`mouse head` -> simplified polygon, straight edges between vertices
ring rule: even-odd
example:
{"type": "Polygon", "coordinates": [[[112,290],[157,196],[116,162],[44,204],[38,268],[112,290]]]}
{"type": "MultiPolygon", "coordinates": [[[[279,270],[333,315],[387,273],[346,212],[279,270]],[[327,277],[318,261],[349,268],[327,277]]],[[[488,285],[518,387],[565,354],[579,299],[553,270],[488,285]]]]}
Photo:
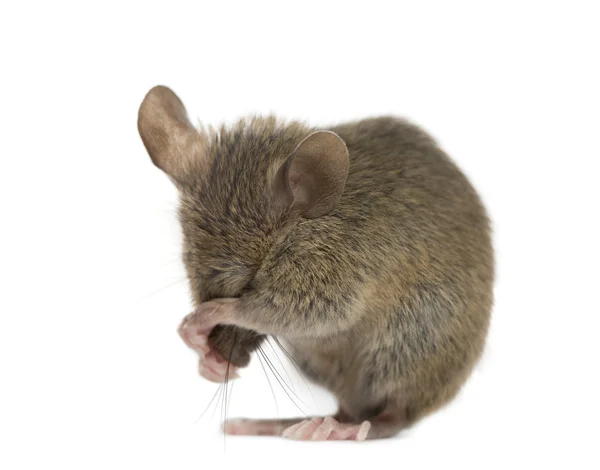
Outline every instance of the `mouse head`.
{"type": "Polygon", "coordinates": [[[170,89],[158,85],[147,94],[139,110],[138,129],[144,144],[154,164],[168,175],[180,192],[180,216],[184,237],[184,260],[190,281],[195,302],[200,303],[211,298],[239,296],[252,279],[265,256],[276,243],[280,242],[300,218],[319,218],[331,212],[341,197],[348,176],[349,158],[345,144],[334,132],[314,131],[298,123],[282,125],[274,118],[253,118],[219,130],[199,131],[190,122],[182,102],[170,89]]]}

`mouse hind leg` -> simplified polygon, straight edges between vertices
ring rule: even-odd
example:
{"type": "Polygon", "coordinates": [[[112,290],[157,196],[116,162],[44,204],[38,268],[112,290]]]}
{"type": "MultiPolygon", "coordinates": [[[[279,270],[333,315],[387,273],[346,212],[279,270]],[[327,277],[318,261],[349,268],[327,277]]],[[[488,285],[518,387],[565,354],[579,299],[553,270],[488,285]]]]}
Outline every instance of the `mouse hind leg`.
{"type": "Polygon", "coordinates": [[[394,436],[404,429],[409,426],[410,422],[407,416],[407,408],[401,405],[385,400],[378,403],[370,399],[372,405],[366,406],[363,404],[370,401],[365,399],[362,406],[357,406],[350,408],[354,411],[351,413],[344,412],[343,407],[337,415],[342,423],[349,427],[360,425],[365,433],[356,435],[354,440],[371,440],[389,438],[394,436]]]}
{"type": "Polygon", "coordinates": [[[369,421],[371,425],[369,432],[366,438],[370,440],[390,438],[394,436],[407,427],[409,423],[406,418],[406,414],[403,410],[393,409],[384,409],[381,413],[374,417],[369,421]]]}

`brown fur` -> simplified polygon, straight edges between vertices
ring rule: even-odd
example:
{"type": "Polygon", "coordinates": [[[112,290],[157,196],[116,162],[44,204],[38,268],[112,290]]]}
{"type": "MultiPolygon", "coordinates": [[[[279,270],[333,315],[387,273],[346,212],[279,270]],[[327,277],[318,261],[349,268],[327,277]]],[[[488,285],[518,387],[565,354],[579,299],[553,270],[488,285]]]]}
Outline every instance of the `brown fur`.
{"type": "Polygon", "coordinates": [[[190,164],[187,155],[185,176],[176,175],[181,194],[180,216],[185,240],[184,258],[195,304],[220,297],[240,297],[244,312],[265,328],[253,333],[233,326],[215,328],[210,338],[214,347],[227,357],[236,339],[232,362],[243,366],[264,334],[273,333],[287,341],[291,352],[308,376],[334,392],[346,421],[357,421],[378,416],[389,420],[389,426],[377,428],[375,437],[387,437],[451,400],[468,377],[484,346],[493,300],[494,264],[488,217],[474,188],[428,134],[406,121],[392,117],[373,118],[328,128],[340,137],[348,148],[349,168],[345,185],[325,213],[309,219],[303,209],[286,203],[273,181],[278,171],[304,138],[316,130],[298,123],[281,124],[273,117],[243,120],[231,128],[203,134],[196,166],[190,164]]]}

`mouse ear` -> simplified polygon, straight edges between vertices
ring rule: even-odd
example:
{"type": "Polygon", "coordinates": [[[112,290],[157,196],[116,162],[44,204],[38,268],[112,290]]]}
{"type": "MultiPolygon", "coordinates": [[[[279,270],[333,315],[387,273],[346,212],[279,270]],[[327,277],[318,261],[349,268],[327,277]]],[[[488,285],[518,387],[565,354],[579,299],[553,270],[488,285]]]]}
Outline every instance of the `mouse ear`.
{"type": "Polygon", "coordinates": [[[278,202],[287,207],[291,205],[299,209],[304,217],[309,218],[319,217],[331,211],[336,206],[340,199],[347,179],[349,167],[349,158],[348,151],[344,142],[338,135],[330,131],[318,131],[311,134],[302,141],[290,155],[276,173],[275,180],[275,191],[278,202]]]}
{"type": "Polygon", "coordinates": [[[138,128],[142,141],[154,164],[168,175],[177,183],[182,183],[191,172],[197,170],[198,164],[205,156],[205,139],[189,121],[185,108],[181,101],[173,91],[163,86],[156,86],[147,93],[140,107],[138,115],[138,128]]]}

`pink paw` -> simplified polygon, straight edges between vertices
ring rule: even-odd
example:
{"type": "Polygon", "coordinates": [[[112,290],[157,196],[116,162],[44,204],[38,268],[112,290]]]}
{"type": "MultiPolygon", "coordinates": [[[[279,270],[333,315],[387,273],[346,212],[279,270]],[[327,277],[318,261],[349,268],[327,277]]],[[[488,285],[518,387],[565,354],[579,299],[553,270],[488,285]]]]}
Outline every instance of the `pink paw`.
{"type": "Polygon", "coordinates": [[[234,379],[240,376],[237,373],[237,367],[230,363],[219,353],[210,347],[208,339],[213,327],[204,327],[197,322],[194,314],[189,314],[183,321],[179,329],[179,333],[186,345],[198,353],[199,357],[199,374],[210,381],[218,383],[225,382],[226,378],[234,379]]]}
{"type": "Polygon", "coordinates": [[[282,436],[290,439],[299,440],[312,440],[316,441],[335,440],[348,440],[365,441],[371,426],[370,422],[364,421],[361,425],[340,423],[330,416],[325,418],[317,418],[310,420],[305,420],[291,426],[283,431],[282,436]]]}

